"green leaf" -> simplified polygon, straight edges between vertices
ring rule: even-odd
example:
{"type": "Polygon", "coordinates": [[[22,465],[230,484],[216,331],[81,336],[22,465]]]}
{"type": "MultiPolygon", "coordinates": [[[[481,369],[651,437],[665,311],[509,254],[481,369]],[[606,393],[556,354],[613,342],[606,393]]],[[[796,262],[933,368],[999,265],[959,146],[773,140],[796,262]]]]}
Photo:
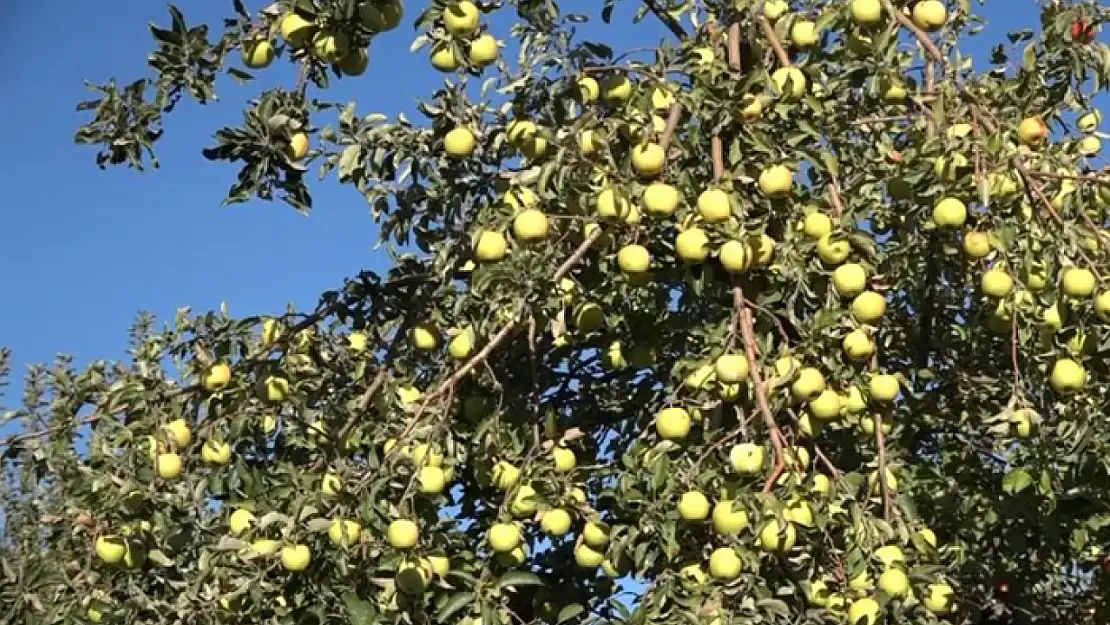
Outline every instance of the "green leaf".
{"type": "Polygon", "coordinates": [[[542,581],[538,576],[531,572],[527,571],[510,571],[502,575],[498,583],[499,588],[523,586],[536,586],[543,585],[542,581]]]}
{"type": "Polygon", "coordinates": [[[556,625],[563,623],[581,614],[585,609],[583,605],[578,603],[574,603],[563,607],[559,612],[557,616],[556,625]]]}
{"type": "Polygon", "coordinates": [[[476,594],[469,592],[461,592],[454,595],[439,608],[434,619],[439,622],[445,622],[453,615],[474,601],[476,594]]]}
{"type": "Polygon", "coordinates": [[[343,594],[342,598],[348,614],[349,622],[353,625],[370,625],[375,622],[375,611],[370,603],[360,598],[353,591],[349,591],[343,594]]]}
{"type": "Polygon", "coordinates": [[[1028,487],[1033,483],[1033,479],[1025,469],[1016,469],[1006,474],[1003,480],[1002,486],[1005,492],[1013,494],[1018,493],[1028,487]]]}

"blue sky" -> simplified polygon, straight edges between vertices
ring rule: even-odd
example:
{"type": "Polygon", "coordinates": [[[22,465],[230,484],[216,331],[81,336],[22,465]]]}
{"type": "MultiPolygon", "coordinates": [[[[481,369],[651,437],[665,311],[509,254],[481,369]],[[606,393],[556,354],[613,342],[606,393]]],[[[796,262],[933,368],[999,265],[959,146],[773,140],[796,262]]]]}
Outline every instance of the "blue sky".
{"type": "MultiPolygon", "coordinates": [[[[280,311],[289,300],[299,307],[312,307],[318,294],[363,268],[381,269],[384,255],[373,250],[377,231],[356,192],[331,180],[314,187],[315,210],[307,219],[284,204],[255,202],[221,209],[220,202],[236,171],[230,166],[206,162],[199,153],[219,126],[238,123],[242,103],[264,86],[293,83],[291,69],[284,67],[245,87],[224,82],[221,103],[204,108],[186,101],[171,117],[158,150],[162,169],[141,174],[122,168],[99,171],[94,164],[94,150],[73,145],[74,130],[88,117],[75,111],[75,103],[90,96],[81,80],[103,82],[115,75],[122,83],[147,74],[145,59],[154,44],[145,24],[168,22],[164,4],[147,0],[113,0],[108,10],[101,3],[71,2],[62,11],[55,2],[9,2],[0,25],[0,75],[6,96],[0,100],[0,135],[7,149],[0,152],[0,171],[6,192],[0,216],[0,344],[13,348],[17,373],[28,363],[46,361],[62,350],[74,354],[79,362],[124,356],[127,326],[141,308],[167,319],[182,305],[202,312],[226,301],[235,316],[280,311]]],[[[430,93],[443,78],[428,66],[425,52],[409,55],[412,11],[402,27],[375,40],[369,72],[360,80],[345,80],[327,96],[334,101],[359,100],[361,112],[414,113],[414,99],[430,93]]],[[[636,2],[622,2],[614,27],[588,26],[592,38],[605,38],[618,50],[655,41],[667,35],[650,17],[639,27],[628,26],[636,2]]],[[[1036,26],[1034,1],[994,0],[986,10],[996,29],[1036,26]]],[[[230,11],[230,1],[181,2],[189,22],[216,22],[230,11]]],[[[512,11],[505,10],[494,23],[494,34],[505,40],[512,11]]]]}

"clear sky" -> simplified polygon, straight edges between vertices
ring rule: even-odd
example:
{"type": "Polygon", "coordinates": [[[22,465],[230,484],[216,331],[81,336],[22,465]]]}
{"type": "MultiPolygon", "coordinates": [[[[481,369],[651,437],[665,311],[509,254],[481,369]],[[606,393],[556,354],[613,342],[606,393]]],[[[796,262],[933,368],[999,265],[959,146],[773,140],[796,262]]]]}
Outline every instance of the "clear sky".
{"type": "MultiPolygon", "coordinates": [[[[90,96],[81,81],[103,82],[114,76],[124,83],[147,74],[145,59],[154,46],[146,23],[169,21],[164,4],[147,0],[43,2],[7,1],[0,27],[0,82],[5,88],[0,103],[0,180],[3,190],[0,213],[0,344],[13,348],[19,375],[27,363],[49,361],[57,352],[72,352],[79,362],[124,356],[126,329],[138,310],[150,310],[167,321],[181,305],[203,312],[227,301],[233,315],[280,311],[289,300],[303,308],[313,306],[317,295],[363,268],[381,269],[384,255],[373,249],[377,234],[361,196],[331,179],[314,187],[315,210],[307,219],[284,204],[256,202],[221,209],[220,202],[235,173],[233,166],[205,161],[200,153],[218,127],[239,122],[242,103],[264,85],[293,83],[292,69],[285,67],[244,88],[225,80],[219,104],[201,107],[186,100],[169,118],[166,135],[157,147],[162,169],[141,174],[120,167],[101,172],[94,164],[94,149],[73,144],[74,130],[89,117],[75,111],[75,103],[90,96]]],[[[345,80],[327,96],[334,101],[359,100],[361,112],[414,113],[415,98],[429,94],[443,78],[427,64],[426,50],[410,55],[412,9],[401,27],[375,40],[369,72],[358,80],[345,80]]],[[[606,38],[616,50],[657,40],[666,34],[649,16],[639,28],[628,25],[636,2],[625,0],[616,15],[617,27],[589,26],[591,38],[606,38]]],[[[995,28],[1037,27],[1034,0],[991,0],[986,11],[995,28]]],[[[180,2],[190,22],[216,23],[231,10],[229,1],[180,2]]],[[[494,23],[493,33],[504,40],[512,10],[504,10],[494,23]]],[[[597,10],[598,0],[570,0],[563,8],[597,10]]],[[[995,42],[1004,35],[996,29],[990,37],[995,42]]],[[[252,10],[263,3],[247,1],[252,10]]]]}

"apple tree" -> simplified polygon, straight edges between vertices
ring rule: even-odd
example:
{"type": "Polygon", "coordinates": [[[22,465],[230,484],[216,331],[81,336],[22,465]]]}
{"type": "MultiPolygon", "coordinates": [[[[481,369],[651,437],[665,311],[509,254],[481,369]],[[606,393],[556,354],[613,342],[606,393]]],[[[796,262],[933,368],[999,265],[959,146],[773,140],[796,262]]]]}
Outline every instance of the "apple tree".
{"type": "Polygon", "coordinates": [[[1039,2],[1040,23],[1008,34],[990,26],[970,0],[638,0],[556,3],[551,0],[284,0],[253,10],[234,0],[222,24],[197,25],[172,5],[168,22],[154,27],[150,78],[96,86],[76,142],[94,146],[99,166],[157,167],[156,147],[181,99],[208,105],[257,74],[288,69],[288,85],[252,94],[239,126],[217,129],[203,156],[234,171],[226,203],[278,199],[305,213],[312,208],[311,171],[351,187],[379,228],[385,271],[353,271],[313,309],[242,318],[184,310],[165,323],[143,314],[129,332],[129,359],[78,367],[68,358],[29,369],[20,406],[3,414],[19,431],[3,440],[0,614],[12,623],[523,624],[1107,623],[1110,618],[1110,284],[1110,174],[1102,172],[1100,116],[1093,99],[1110,85],[1110,50],[1097,36],[1110,11],[1095,0],[1039,2]],[[420,120],[365,113],[374,102],[329,102],[329,84],[370,79],[378,55],[412,54],[443,75],[442,86],[419,103],[420,120]],[[654,47],[621,50],[579,34],[584,21],[663,33],[654,47]],[[379,50],[378,33],[411,28],[411,50],[379,50]]]}

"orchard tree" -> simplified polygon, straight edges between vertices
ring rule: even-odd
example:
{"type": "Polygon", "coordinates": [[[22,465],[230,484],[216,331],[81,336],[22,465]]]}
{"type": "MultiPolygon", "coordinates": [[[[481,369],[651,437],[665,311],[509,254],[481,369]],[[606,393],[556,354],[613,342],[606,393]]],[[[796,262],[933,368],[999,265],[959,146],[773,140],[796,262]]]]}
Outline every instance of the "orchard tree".
{"type": "MultiPolygon", "coordinates": [[[[181,311],[168,325],[142,315],[131,330],[129,360],[76,367],[69,359],[31,368],[23,384],[23,407],[5,413],[20,431],[3,441],[3,536],[0,548],[0,615],[12,623],[506,624],[1108,623],[1110,618],[1110,284],[1110,174],[1100,172],[1100,117],[1092,99],[1110,84],[1110,49],[1096,37],[1110,11],[1095,0],[1041,1],[1038,28],[996,33],[965,0],[642,0],[632,21],[657,20],[665,37],[652,48],[623,50],[578,36],[579,23],[613,19],[616,1],[441,0],[402,7],[400,0],[295,0],[251,11],[239,0],[222,26],[192,25],[177,8],[153,33],[152,78],[98,87],[76,141],[96,146],[98,165],[156,166],[155,146],[182,98],[210,105],[227,85],[290,63],[290,84],[254,95],[239,126],[218,129],[204,157],[238,169],[227,203],[277,198],[306,213],[312,207],[308,172],[333,175],[363,197],[390,253],[387,272],[359,271],[310,310],[244,318],[181,311]],[[327,98],[329,83],[364,80],[377,34],[401,27],[415,31],[411,51],[444,75],[443,86],[418,105],[424,120],[388,119],[327,98]]],[[[1002,12],[1020,0],[994,0],[1002,12]]]]}

